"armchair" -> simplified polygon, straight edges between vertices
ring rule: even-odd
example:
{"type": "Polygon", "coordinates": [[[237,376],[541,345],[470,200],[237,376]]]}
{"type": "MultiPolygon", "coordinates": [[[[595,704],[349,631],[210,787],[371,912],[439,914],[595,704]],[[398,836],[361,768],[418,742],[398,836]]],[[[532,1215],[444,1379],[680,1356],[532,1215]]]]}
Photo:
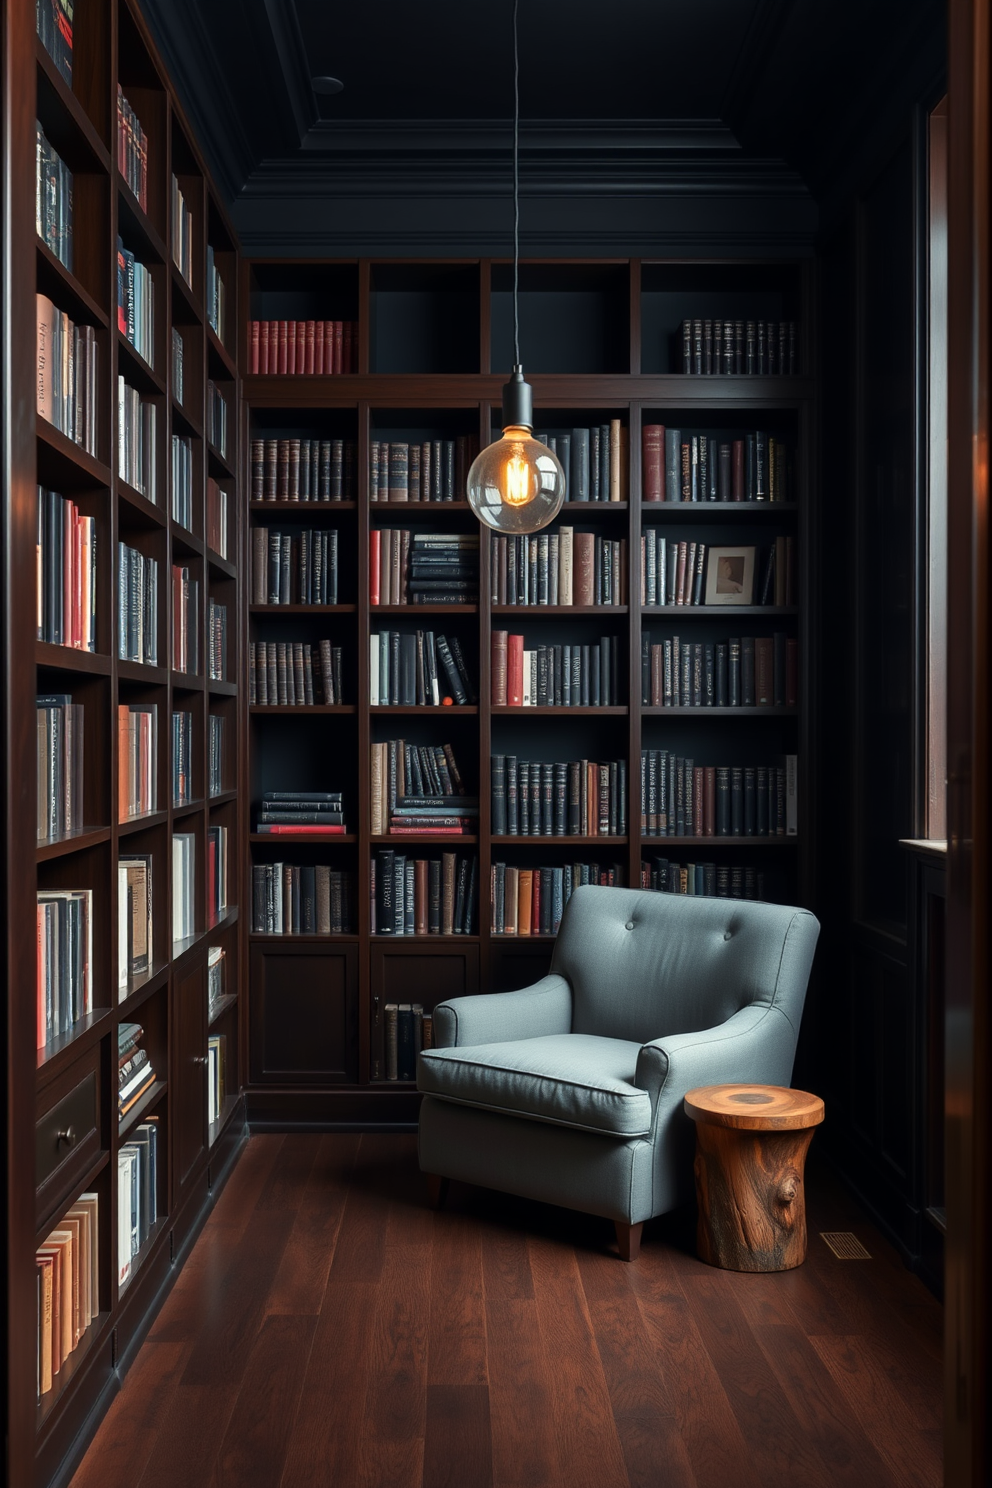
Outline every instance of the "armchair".
{"type": "Polygon", "coordinates": [[[808,911],[769,904],[583,885],[573,893],[563,916],[548,976],[522,991],[458,998],[434,1008],[434,1047],[418,1056],[418,1088],[424,1094],[419,1123],[419,1160],[440,1203],[449,1177],[613,1219],[622,1257],[635,1259],[644,1222],[693,1196],[693,1126],[682,1110],[683,1096],[693,1087],[738,1080],[788,1086],[819,923],[808,911]]]}

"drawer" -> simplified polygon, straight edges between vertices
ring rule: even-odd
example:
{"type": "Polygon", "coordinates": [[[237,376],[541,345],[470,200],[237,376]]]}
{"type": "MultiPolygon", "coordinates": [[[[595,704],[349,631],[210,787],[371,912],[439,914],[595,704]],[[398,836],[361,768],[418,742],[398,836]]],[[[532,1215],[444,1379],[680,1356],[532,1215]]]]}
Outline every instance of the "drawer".
{"type": "Polygon", "coordinates": [[[97,1053],[95,1049],[64,1073],[42,1096],[47,1108],[36,1120],[36,1178],[38,1221],[43,1223],[47,1215],[55,1210],[60,1199],[72,1193],[73,1185],[89,1171],[100,1152],[100,1085],[97,1053]]]}

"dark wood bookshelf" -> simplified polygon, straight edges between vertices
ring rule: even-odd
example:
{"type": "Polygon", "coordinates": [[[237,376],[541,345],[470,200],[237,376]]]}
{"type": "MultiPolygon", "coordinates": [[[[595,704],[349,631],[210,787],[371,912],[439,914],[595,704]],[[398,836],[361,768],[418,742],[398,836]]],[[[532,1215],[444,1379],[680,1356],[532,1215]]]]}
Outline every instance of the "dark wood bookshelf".
{"type": "Polygon", "coordinates": [[[4,693],[5,717],[19,720],[8,765],[31,787],[8,802],[6,824],[7,972],[25,992],[37,982],[36,892],[79,888],[92,892],[92,1010],[38,1048],[36,996],[20,997],[8,1025],[9,1112],[13,1126],[7,1292],[11,1345],[7,1408],[7,1469],[12,1481],[47,1488],[95,1429],[118,1358],[132,1354],[151,1323],[172,1256],[186,1250],[207,1214],[243,1135],[242,939],[238,908],[244,829],[237,803],[244,793],[243,717],[238,697],[245,605],[240,583],[244,537],[237,361],[206,327],[202,296],[207,244],[217,232],[232,334],[241,317],[236,237],[135,0],[95,0],[74,12],[74,81],[70,88],[36,35],[34,7],[5,6],[3,44],[7,76],[20,79],[12,129],[4,135],[3,170],[16,227],[2,250],[16,294],[5,310],[5,336],[13,372],[28,385],[37,367],[35,289],[76,323],[95,327],[98,351],[95,450],[92,454],[38,414],[20,418],[5,457],[14,520],[4,527],[11,622],[4,693]],[[83,1192],[99,1195],[99,1250],[97,1315],[43,1397],[36,1398],[35,1249],[83,1192]],[[96,652],[36,639],[36,486],[69,498],[96,521],[96,652]],[[65,691],[84,707],[83,831],[37,842],[35,695],[65,691]],[[118,1152],[139,1125],[154,1115],[158,1132],[158,1215],[123,1287],[118,1285],[118,1152]],[[191,565],[199,581],[199,634],[205,638],[209,599],[227,605],[227,677],[222,683],[170,671],[172,561],[191,565]],[[158,666],[118,659],[118,542],[158,562],[158,666]],[[118,704],[156,705],[155,809],[118,822],[118,704]],[[118,988],[118,858],[148,854],[152,863],[153,932],[148,970],[118,988]],[[73,175],[73,269],[67,269],[35,231],[36,118],[73,175]],[[118,376],[157,407],[154,502],[118,476],[118,376]],[[153,276],[155,320],[148,362],[117,328],[117,236],[153,276]],[[226,1039],[227,1095],[218,1123],[207,1122],[208,954],[215,945],[224,951],[224,997],[218,1015],[226,1039]],[[139,1022],[156,1079],[120,1122],[117,1107],[118,1029],[123,1022],[139,1022]],[[117,81],[148,136],[148,202],[143,207],[117,169],[117,81]],[[195,843],[195,934],[177,946],[172,943],[172,835],[191,832],[195,843]],[[54,1123],[64,1102],[80,1112],[85,1135],[46,1170],[35,1166],[34,1124],[54,1123]],[[178,172],[194,216],[192,289],[172,263],[170,172],[178,172]],[[192,438],[193,514],[190,531],[172,521],[170,435],[174,432],[192,438]],[[228,829],[228,911],[208,924],[207,831],[215,825],[228,829]],[[192,801],[172,806],[172,711],[191,714],[192,801]],[[212,474],[228,492],[228,557],[206,546],[205,483],[212,474]],[[205,442],[207,376],[220,381],[229,406],[226,456],[205,442]],[[223,716],[223,796],[206,799],[210,712],[223,716]],[[183,333],[184,397],[172,383],[171,327],[183,333]]]}

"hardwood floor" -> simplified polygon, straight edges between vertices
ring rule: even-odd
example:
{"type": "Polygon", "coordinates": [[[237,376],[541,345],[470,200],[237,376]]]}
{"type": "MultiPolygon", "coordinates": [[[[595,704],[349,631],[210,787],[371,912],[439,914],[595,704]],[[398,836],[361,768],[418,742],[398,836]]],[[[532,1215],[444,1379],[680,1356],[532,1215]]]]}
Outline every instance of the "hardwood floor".
{"type": "Polygon", "coordinates": [[[860,1488],[936,1488],[940,1483],[941,1309],[826,1174],[810,1165],[808,1195],[810,1254],[801,1270],[771,1276],[743,1276],[710,1269],[696,1260],[683,1221],[649,1224],[638,1263],[619,1261],[608,1222],[453,1184],[445,1211],[429,1210],[411,1136],[265,1135],[253,1137],[79,1470],[73,1488],[491,1488],[860,1488]],[[869,1261],[837,1261],[818,1234],[822,1229],[853,1230],[873,1255],[869,1261]]]}

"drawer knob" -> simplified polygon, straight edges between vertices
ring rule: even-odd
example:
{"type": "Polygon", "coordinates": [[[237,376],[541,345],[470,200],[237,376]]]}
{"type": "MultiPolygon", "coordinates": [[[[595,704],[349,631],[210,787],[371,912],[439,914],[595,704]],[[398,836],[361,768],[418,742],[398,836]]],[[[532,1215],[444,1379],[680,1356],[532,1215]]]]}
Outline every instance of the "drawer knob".
{"type": "Polygon", "coordinates": [[[207,1056],[200,1055],[202,1056],[193,1056],[192,1062],[198,1065],[206,1065],[208,1062],[207,1056]]]}
{"type": "Polygon", "coordinates": [[[75,1145],[77,1138],[74,1128],[70,1125],[65,1130],[61,1130],[56,1133],[56,1139],[57,1147],[63,1144],[71,1148],[75,1145]]]}

